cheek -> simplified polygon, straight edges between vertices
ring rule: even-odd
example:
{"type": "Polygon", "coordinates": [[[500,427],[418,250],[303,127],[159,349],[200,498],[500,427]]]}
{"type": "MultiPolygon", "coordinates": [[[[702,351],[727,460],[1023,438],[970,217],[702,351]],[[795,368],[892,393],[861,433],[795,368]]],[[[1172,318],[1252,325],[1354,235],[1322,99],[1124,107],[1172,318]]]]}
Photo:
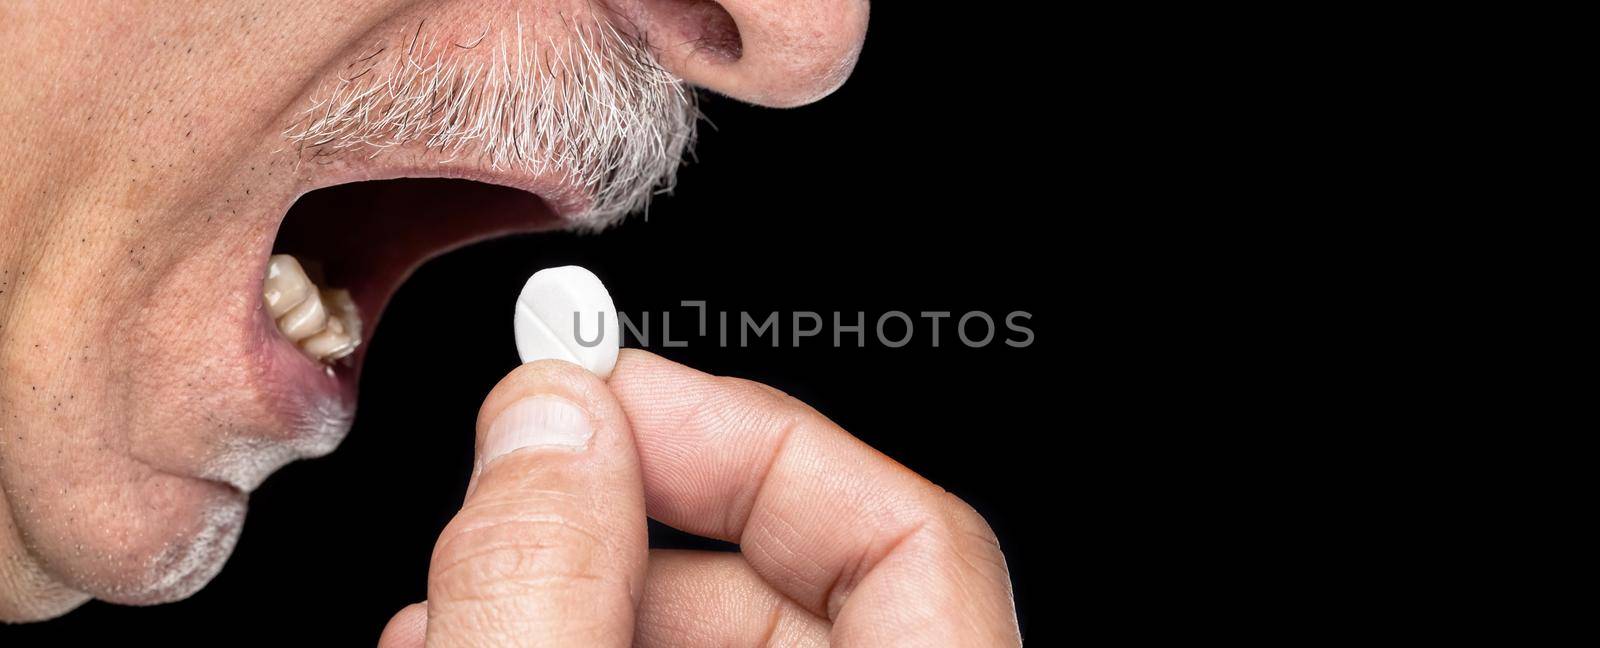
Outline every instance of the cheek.
{"type": "Polygon", "coordinates": [[[8,452],[3,461],[4,486],[11,501],[12,514],[26,546],[46,572],[70,588],[110,602],[129,604],[152,604],[184,599],[205,585],[221,568],[237,540],[246,508],[246,496],[228,486],[157,472],[143,465],[112,453],[88,452],[67,461],[60,453],[46,452],[47,456],[29,457],[35,452],[8,452]]]}

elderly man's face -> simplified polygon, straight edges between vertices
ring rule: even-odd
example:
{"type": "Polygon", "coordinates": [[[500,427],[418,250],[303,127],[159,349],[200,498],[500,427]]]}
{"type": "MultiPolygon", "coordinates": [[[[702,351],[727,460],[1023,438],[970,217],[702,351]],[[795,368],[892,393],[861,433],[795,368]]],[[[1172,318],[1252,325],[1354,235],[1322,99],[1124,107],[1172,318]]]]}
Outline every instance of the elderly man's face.
{"type": "Polygon", "coordinates": [[[0,620],[37,619],[61,613],[91,597],[136,605],[172,601],[194,593],[217,573],[239,534],[249,492],[283,463],[332,451],[350,426],[364,342],[394,287],[422,260],[452,246],[506,232],[603,225],[639,206],[670,178],[694,131],[693,85],[764,105],[796,105],[822,97],[845,80],[859,52],[867,17],[866,0],[437,0],[346,0],[323,2],[64,2],[0,4],[0,121],[7,136],[0,148],[0,539],[0,620]],[[368,180],[392,180],[323,190],[290,209],[306,192],[368,180]]]}

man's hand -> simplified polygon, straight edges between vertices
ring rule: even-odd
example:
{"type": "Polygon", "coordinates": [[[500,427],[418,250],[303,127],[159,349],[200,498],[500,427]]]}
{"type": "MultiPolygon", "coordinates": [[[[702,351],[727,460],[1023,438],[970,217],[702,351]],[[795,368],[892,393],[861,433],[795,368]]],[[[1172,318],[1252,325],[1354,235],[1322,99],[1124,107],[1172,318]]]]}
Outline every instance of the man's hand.
{"type": "Polygon", "coordinates": [[[429,570],[428,601],[401,609],[382,634],[380,646],[554,645],[558,646],[893,645],[995,646],[1020,644],[1005,561],[991,530],[973,508],[857,440],[807,405],[762,384],[704,374],[642,351],[624,350],[609,384],[568,362],[544,361],[518,367],[486,399],[477,424],[477,465],[464,506],[438,539],[429,570]],[[648,550],[645,514],[680,530],[739,543],[741,553],[648,550]]]}

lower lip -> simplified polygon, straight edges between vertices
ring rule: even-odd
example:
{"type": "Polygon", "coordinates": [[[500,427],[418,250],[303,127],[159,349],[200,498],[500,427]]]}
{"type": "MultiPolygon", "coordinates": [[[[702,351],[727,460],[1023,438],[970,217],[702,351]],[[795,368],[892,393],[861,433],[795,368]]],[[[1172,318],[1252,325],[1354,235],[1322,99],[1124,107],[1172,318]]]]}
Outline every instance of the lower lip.
{"type": "Polygon", "coordinates": [[[279,331],[276,324],[263,308],[257,308],[254,328],[257,342],[258,378],[275,400],[274,406],[282,420],[288,423],[280,428],[286,436],[292,437],[319,426],[305,420],[309,413],[327,410],[326,402],[346,410],[353,410],[356,400],[356,388],[361,358],[365,347],[359,345],[354,353],[330,365],[314,360],[305,354],[279,331]]]}

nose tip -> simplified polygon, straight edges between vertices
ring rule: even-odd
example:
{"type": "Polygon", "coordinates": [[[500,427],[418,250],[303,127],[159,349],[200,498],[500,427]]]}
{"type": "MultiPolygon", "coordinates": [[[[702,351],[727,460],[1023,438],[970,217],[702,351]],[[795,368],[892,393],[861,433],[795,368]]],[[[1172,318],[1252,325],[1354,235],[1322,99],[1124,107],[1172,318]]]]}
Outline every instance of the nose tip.
{"type": "Polygon", "coordinates": [[[810,103],[834,91],[848,78],[860,53],[868,20],[869,0],[638,0],[636,18],[656,49],[662,65],[687,82],[748,102],[771,107],[790,107],[810,103]]]}

